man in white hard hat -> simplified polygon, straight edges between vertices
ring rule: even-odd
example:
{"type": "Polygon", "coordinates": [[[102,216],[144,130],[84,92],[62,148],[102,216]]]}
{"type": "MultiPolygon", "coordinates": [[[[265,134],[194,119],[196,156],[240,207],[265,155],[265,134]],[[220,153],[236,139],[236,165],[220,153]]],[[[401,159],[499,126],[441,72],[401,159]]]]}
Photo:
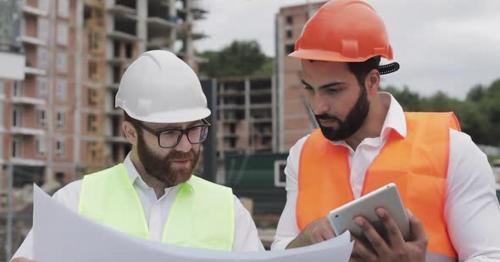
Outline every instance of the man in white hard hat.
{"type": "MultiPolygon", "coordinates": [[[[231,251],[252,251],[263,250],[255,225],[249,214],[229,188],[212,183],[192,175],[199,159],[201,143],[206,139],[210,124],[205,119],[211,113],[207,106],[207,102],[198,78],[189,66],[169,51],[157,50],[145,52],[130,65],[122,77],[114,105],[125,110],[125,120],[122,125],[122,131],[133,147],[123,162],[113,167],[87,176],[66,186],[54,194],[54,198],[70,209],[90,219],[134,236],[166,243],[192,247],[231,251]]],[[[13,261],[30,261],[33,257],[32,235],[30,233],[14,256],[13,261]]]]}

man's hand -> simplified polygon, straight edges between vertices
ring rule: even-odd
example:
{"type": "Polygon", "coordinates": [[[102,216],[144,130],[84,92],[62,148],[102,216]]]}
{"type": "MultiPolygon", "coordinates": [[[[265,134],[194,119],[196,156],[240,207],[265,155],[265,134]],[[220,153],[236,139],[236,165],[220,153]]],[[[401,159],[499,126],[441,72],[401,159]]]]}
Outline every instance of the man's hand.
{"type": "Polygon", "coordinates": [[[383,239],[371,224],[367,220],[362,217],[356,217],[355,221],[362,229],[369,244],[367,245],[361,241],[356,240],[350,262],[360,261],[395,261],[399,262],[408,261],[425,261],[425,257],[428,241],[427,237],[422,224],[408,209],[408,213],[409,218],[411,235],[409,240],[405,241],[401,232],[393,219],[385,209],[380,208],[376,210],[377,214],[382,220],[387,232],[387,242],[383,239]]]}
{"type": "Polygon", "coordinates": [[[18,257],[11,259],[10,262],[35,262],[35,261],[25,257],[18,257]]]}
{"type": "Polygon", "coordinates": [[[287,249],[311,245],[320,242],[333,238],[335,234],[327,218],[323,217],[310,223],[287,247],[287,249]]]}

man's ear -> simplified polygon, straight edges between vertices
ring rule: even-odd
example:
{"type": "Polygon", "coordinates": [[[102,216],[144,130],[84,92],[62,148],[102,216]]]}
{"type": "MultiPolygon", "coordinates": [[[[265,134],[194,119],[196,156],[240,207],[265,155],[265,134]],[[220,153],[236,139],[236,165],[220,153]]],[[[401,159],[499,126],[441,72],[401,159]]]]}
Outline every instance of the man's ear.
{"type": "Polygon", "coordinates": [[[380,80],[380,74],[378,70],[376,69],[372,69],[367,75],[365,79],[365,86],[367,90],[368,97],[372,97],[376,96],[379,90],[380,80]]]}
{"type": "Polygon", "coordinates": [[[136,144],[137,146],[138,135],[137,131],[133,124],[127,121],[123,121],[122,124],[122,131],[125,136],[129,142],[130,143],[135,146],[136,144]]]}

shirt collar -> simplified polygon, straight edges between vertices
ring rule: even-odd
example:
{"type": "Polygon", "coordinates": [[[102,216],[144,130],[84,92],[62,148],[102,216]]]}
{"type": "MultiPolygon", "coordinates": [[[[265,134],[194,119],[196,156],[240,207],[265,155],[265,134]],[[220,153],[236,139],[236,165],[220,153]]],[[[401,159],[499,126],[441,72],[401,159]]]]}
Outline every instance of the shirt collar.
{"type": "MultiPolygon", "coordinates": [[[[392,129],[403,138],[405,138],[407,134],[406,120],[403,109],[396,99],[388,92],[379,92],[379,96],[384,100],[389,99],[389,108],[386,115],[379,137],[384,141],[390,133],[392,129]]],[[[330,141],[334,144],[349,147],[345,141],[341,140],[342,141],[330,141]]]]}
{"type": "Polygon", "coordinates": [[[134,184],[136,180],[140,180],[145,184],[141,177],[135,168],[134,164],[130,158],[130,152],[129,152],[123,161],[123,164],[127,170],[127,174],[129,179],[130,179],[130,183],[134,184]]]}
{"type": "Polygon", "coordinates": [[[404,112],[401,106],[398,102],[390,93],[386,92],[380,92],[379,94],[381,97],[383,99],[388,96],[390,100],[390,104],[383,126],[381,130],[380,137],[385,138],[389,134],[391,130],[393,130],[398,133],[401,137],[405,138],[407,134],[406,118],[405,117],[404,112]]]}

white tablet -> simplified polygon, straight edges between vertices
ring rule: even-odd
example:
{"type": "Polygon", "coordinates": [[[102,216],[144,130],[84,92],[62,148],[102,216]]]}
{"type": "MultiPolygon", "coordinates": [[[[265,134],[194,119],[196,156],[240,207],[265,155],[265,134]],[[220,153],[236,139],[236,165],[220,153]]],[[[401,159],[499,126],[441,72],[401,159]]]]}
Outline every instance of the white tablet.
{"type": "Polygon", "coordinates": [[[353,218],[357,216],[362,216],[368,220],[374,226],[381,236],[385,238],[385,227],[375,211],[376,209],[381,207],[388,211],[399,227],[405,239],[407,240],[410,232],[409,225],[409,220],[401,200],[395,184],[394,183],[390,183],[367,194],[359,198],[333,210],[327,216],[337,236],[348,230],[355,236],[359,238],[364,238],[361,228],[354,222],[353,218]]]}

